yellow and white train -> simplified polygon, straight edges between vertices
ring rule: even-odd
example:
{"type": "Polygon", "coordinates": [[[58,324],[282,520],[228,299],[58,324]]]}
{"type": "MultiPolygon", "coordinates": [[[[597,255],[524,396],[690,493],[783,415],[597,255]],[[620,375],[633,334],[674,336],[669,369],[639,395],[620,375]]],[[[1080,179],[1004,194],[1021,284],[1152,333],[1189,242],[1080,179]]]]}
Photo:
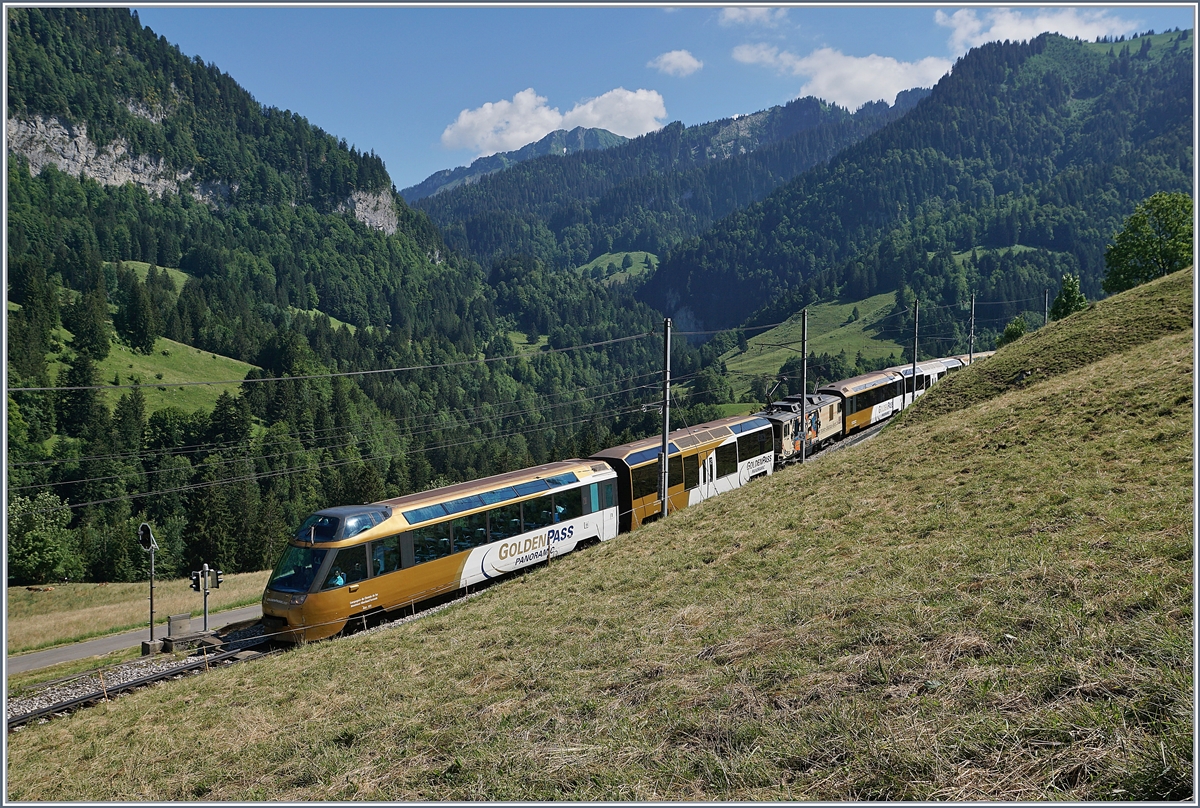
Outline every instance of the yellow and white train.
{"type": "MultiPolygon", "coordinates": [[[[661,438],[649,438],[600,451],[590,458],[567,460],[363,505],[333,507],[313,513],[297,530],[272,573],[261,601],[266,631],[290,642],[327,638],[376,616],[392,613],[508,574],[635,529],[661,516],[661,438]]],[[[807,398],[808,424],[801,424],[801,397],[791,396],[753,415],[729,417],[669,433],[667,510],[676,511],[741,486],[801,457],[807,431],[809,451],[888,418],[911,402],[939,378],[969,362],[965,356],[918,363],[915,381],[912,366],[890,368],[821,387],[807,398]]]]}

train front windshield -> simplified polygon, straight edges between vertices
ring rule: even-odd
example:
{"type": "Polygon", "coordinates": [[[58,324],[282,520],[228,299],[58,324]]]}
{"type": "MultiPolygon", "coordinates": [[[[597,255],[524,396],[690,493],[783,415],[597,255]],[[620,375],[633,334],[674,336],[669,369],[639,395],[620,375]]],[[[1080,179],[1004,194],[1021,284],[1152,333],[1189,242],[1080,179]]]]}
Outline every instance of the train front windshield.
{"type": "Polygon", "coordinates": [[[308,592],[314,581],[324,558],[328,550],[290,545],[277,565],[266,587],[277,592],[298,593],[308,592]]]}

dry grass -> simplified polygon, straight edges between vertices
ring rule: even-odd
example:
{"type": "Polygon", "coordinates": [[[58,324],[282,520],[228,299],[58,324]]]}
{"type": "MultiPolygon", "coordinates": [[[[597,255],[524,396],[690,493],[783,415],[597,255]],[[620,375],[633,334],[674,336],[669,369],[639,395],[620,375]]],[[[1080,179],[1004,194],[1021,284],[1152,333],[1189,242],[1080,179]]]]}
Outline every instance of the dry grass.
{"type": "MultiPolygon", "coordinates": [[[[9,654],[21,653],[144,627],[149,621],[149,581],[123,584],[55,584],[46,591],[42,588],[9,587],[7,591],[7,616],[6,631],[9,654]]],[[[210,614],[260,601],[269,571],[225,575],[221,588],[212,590],[209,597],[210,614]]],[[[155,622],[165,624],[169,615],[190,613],[194,616],[202,614],[203,596],[191,589],[188,579],[156,580],[155,587],[155,622]]]]}
{"type": "Polygon", "coordinates": [[[8,798],[15,800],[1021,800],[1182,799],[1192,790],[1192,334],[1188,330],[944,415],[931,432],[909,418],[853,450],[828,456],[503,584],[460,606],[386,632],[305,646],[285,656],[160,686],[9,737],[8,798]]]}
{"type": "Polygon", "coordinates": [[[905,420],[927,423],[947,413],[1013,389],[1029,387],[1051,377],[1167,335],[1193,328],[1192,291],[1194,283],[1194,268],[1190,268],[1155,280],[1128,293],[1094,303],[1086,309],[1029,334],[999,351],[970,374],[954,374],[938,385],[936,396],[928,396],[922,405],[904,413],[905,420]]]}

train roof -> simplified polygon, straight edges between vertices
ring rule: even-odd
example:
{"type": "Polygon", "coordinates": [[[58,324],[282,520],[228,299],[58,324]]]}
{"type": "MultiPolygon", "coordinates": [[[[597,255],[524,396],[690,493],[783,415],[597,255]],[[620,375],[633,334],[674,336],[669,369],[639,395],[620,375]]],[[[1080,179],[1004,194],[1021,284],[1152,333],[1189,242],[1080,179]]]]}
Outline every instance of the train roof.
{"type": "Polygon", "coordinates": [[[591,475],[612,471],[606,464],[583,459],[573,459],[551,463],[380,501],[373,504],[388,506],[401,515],[410,526],[443,516],[472,510],[505,501],[543,492],[574,483],[591,475]]]}
{"type": "Polygon", "coordinates": [[[884,370],[864,374],[844,380],[831,383],[818,388],[818,392],[829,392],[842,397],[848,397],[879,386],[885,384],[895,382],[903,377],[898,373],[890,370],[884,370]]]}
{"type": "MultiPolygon", "coordinates": [[[[669,455],[674,455],[685,449],[706,443],[722,441],[731,436],[769,425],[767,420],[759,415],[728,417],[669,432],[669,455]]],[[[593,458],[621,461],[630,466],[656,460],[661,449],[662,440],[660,436],[643,439],[603,450],[594,454],[593,458]]]]}
{"type": "MultiPolygon", "coordinates": [[[[925,373],[939,369],[944,371],[947,368],[942,360],[936,359],[934,360],[924,360],[917,363],[918,369],[925,373]],[[938,368],[939,364],[942,367],[938,368]]],[[[909,364],[893,366],[886,369],[887,370],[900,373],[906,378],[912,375],[913,371],[911,363],[909,364]]]]}

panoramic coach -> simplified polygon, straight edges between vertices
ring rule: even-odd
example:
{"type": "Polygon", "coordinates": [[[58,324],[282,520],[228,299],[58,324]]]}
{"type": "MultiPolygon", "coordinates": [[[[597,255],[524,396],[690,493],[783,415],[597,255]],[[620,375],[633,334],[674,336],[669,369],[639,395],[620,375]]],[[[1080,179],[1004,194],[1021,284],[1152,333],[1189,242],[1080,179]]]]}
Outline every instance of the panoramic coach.
{"type": "Polygon", "coordinates": [[[293,537],[272,574],[262,599],[263,619],[267,631],[289,641],[322,639],[339,633],[350,620],[402,608],[496,578],[585,545],[614,538],[618,532],[615,472],[605,462],[571,459],[365,505],[330,508],[311,514],[293,537]]]}
{"type": "Polygon", "coordinates": [[[847,436],[854,432],[886,419],[901,409],[904,387],[903,376],[897,372],[886,370],[865,374],[818,388],[818,393],[835,396],[842,400],[843,436],[847,436]]]}
{"type": "MultiPolygon", "coordinates": [[[[752,479],[773,472],[774,461],[771,422],[760,416],[735,416],[669,432],[668,511],[676,511],[745,484],[752,479]]],[[[645,439],[604,450],[591,457],[608,463],[617,473],[617,493],[620,512],[620,532],[627,532],[661,516],[662,504],[659,495],[661,437],[645,439]]]]}

